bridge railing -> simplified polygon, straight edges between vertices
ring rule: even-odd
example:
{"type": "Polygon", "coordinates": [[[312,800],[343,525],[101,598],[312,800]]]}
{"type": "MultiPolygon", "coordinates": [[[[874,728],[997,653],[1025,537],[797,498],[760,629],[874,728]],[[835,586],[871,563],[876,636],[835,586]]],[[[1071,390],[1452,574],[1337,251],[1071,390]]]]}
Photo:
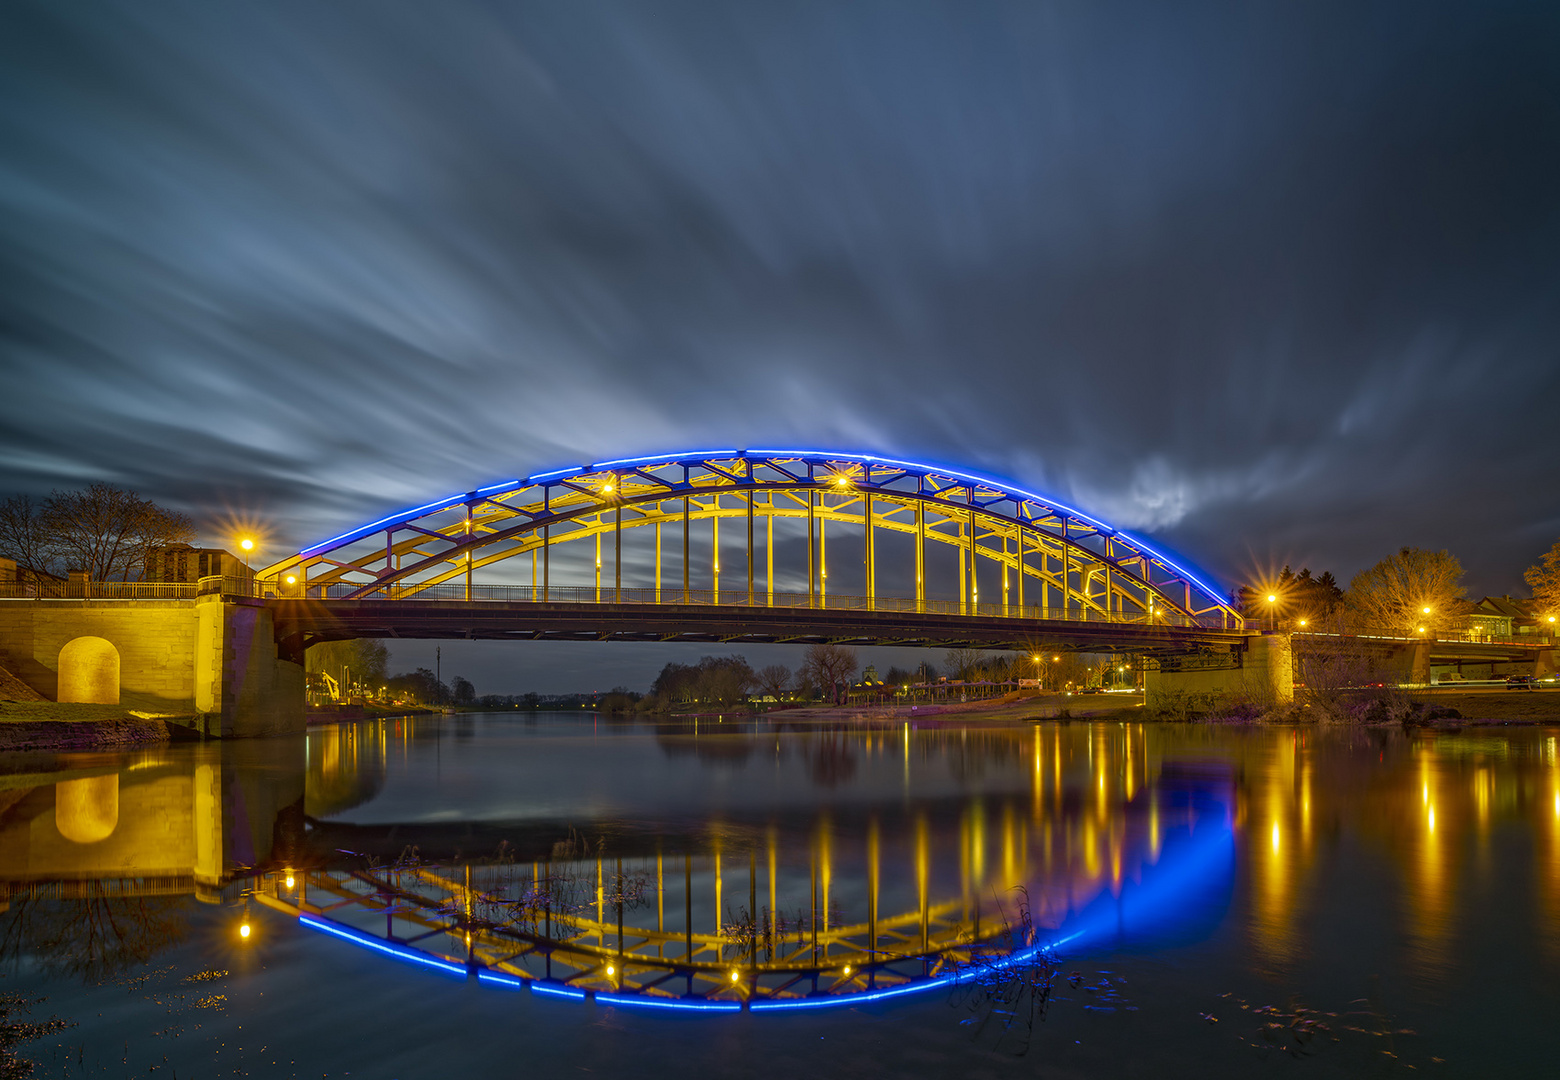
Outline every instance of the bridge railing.
{"type": "Polygon", "coordinates": [[[1132,624],[1157,627],[1196,627],[1208,629],[1244,629],[1216,613],[1193,617],[1178,613],[1102,612],[1091,609],[1045,607],[1012,603],[878,597],[838,594],[818,595],[764,590],[728,589],[684,589],[676,587],[550,586],[474,584],[468,587],[463,581],[425,585],[397,583],[361,593],[362,584],[338,583],[281,589],[262,582],[261,595],[322,600],[361,599],[365,600],[507,602],[587,604],[679,605],[887,612],[1110,624],[1132,624]]]}
{"type": "Polygon", "coordinates": [[[1460,629],[1443,630],[1422,634],[1401,628],[1381,627],[1358,627],[1343,632],[1298,630],[1292,631],[1296,637],[1333,638],[1349,638],[1403,642],[1459,643],[1528,646],[1546,646],[1555,643],[1555,634],[1529,634],[1495,635],[1460,629]]]}
{"type": "Polygon", "coordinates": [[[68,581],[49,581],[0,582],[0,598],[56,600],[67,599],[118,600],[166,600],[193,599],[198,595],[197,583],[161,582],[92,581],[77,579],[68,581]]]}

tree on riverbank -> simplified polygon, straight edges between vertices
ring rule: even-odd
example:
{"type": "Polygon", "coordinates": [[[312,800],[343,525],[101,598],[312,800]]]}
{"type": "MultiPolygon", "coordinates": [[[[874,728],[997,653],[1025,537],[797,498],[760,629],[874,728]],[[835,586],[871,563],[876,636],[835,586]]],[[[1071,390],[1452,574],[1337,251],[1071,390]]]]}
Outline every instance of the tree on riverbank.
{"type": "Polygon", "coordinates": [[[349,639],[317,643],[309,647],[305,655],[305,668],[307,672],[322,672],[330,674],[345,689],[349,683],[358,683],[373,691],[385,684],[388,649],[383,641],[375,639],[349,639]]]}
{"type": "Polygon", "coordinates": [[[1355,623],[1362,628],[1391,629],[1411,634],[1423,625],[1428,631],[1446,627],[1467,608],[1466,593],[1460,581],[1464,571],[1458,559],[1448,552],[1404,547],[1396,554],[1383,560],[1352,578],[1347,596],[1348,607],[1355,623]]]}
{"type": "Polygon", "coordinates": [[[152,550],[171,544],[193,542],[197,533],[189,516],[161,507],[132,491],[97,482],[80,491],[54,491],[38,504],[26,496],[15,496],[0,503],[0,553],[31,570],[57,574],[67,571],[85,571],[90,580],[129,580],[140,577],[152,550]]]}
{"type": "Polygon", "coordinates": [[[1535,613],[1542,617],[1560,614],[1560,539],[1542,556],[1540,560],[1524,572],[1524,578],[1532,591],[1535,603],[1535,613]]]}
{"type": "Polygon", "coordinates": [[[835,703],[841,703],[844,691],[854,682],[858,666],[857,651],[851,647],[832,644],[818,644],[809,646],[805,654],[802,672],[807,682],[824,690],[835,703]]]}
{"type": "Polygon", "coordinates": [[[650,694],[644,700],[646,710],[663,709],[676,704],[702,703],[707,704],[732,704],[740,702],[754,685],[757,677],[741,655],[721,657],[705,656],[695,666],[668,662],[652,685],[650,694]]]}

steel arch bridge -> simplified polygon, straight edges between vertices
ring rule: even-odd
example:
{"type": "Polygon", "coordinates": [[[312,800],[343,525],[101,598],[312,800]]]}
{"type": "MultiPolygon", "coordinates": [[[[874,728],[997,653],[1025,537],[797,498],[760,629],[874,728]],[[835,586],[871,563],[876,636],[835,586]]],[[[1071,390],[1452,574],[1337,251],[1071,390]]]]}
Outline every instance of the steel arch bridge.
{"type": "MultiPolygon", "coordinates": [[[[723,635],[768,640],[808,640],[803,623],[838,621],[837,614],[892,615],[901,632],[880,640],[920,640],[904,632],[918,622],[1005,621],[1010,639],[1024,622],[1238,633],[1245,622],[1215,588],[1144,541],[1047,497],[962,471],[862,454],[787,450],[721,450],[620,459],[542,473],[458,494],[361,526],[265,568],[256,574],[264,595],[284,600],[367,603],[381,619],[383,602],[492,603],[630,608],[724,609],[751,625],[761,609],[787,616],[777,633],[723,635]],[[624,544],[653,533],[653,554],[625,561],[624,544]],[[878,552],[891,543],[900,555],[885,568],[878,552]],[[838,591],[843,576],[862,583],[857,592],[838,591]]],[[[374,619],[361,619],[320,636],[361,635],[374,619]]],[[[638,636],[669,637],[676,624],[663,619],[638,636]]],[[[835,634],[832,639],[875,639],[873,634],[835,634]]],[[[957,639],[944,628],[933,644],[957,639]]],[[[468,628],[464,636],[503,636],[468,628]]],[[[608,629],[582,636],[619,636],[608,629]]],[[[422,636],[450,636],[438,628],[422,636]]]]}

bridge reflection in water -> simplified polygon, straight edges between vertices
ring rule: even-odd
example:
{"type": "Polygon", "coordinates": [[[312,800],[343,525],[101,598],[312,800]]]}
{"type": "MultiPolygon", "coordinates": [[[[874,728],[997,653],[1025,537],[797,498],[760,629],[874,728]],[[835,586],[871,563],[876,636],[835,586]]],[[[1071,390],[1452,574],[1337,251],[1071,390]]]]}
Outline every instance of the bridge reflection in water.
{"type": "MultiPolygon", "coordinates": [[[[1560,755],[1554,730],[1431,732],[1061,723],[1005,729],[644,725],[493,717],[354,724],[287,739],[18,759],[0,779],[0,953],[89,979],[149,960],[214,915],[235,947],[242,911],[259,932],[243,946],[265,956],[277,931],[265,906],[285,912],[290,924],[490,987],[652,1006],[723,1009],[817,1007],[935,988],[1053,945],[1066,958],[1123,941],[1150,945],[1207,934],[1233,909],[1244,960],[1280,979],[1321,947],[1305,931],[1329,902],[1328,838],[1357,832],[1386,855],[1350,872],[1382,875],[1384,904],[1401,904],[1402,954],[1420,984],[1450,984],[1479,911],[1474,886],[1455,868],[1501,856],[1496,839],[1517,828],[1534,837],[1532,870],[1517,874],[1537,914],[1530,944],[1548,971],[1560,963],[1560,755]]],[[[333,969],[342,954],[322,946],[316,963],[333,969]]]]}
{"type": "MultiPolygon", "coordinates": [[[[1141,728],[1110,730],[1080,726],[1037,732],[917,732],[917,739],[952,743],[995,738],[994,755],[1033,752],[1033,806],[1002,802],[994,815],[980,797],[837,823],[830,816],[766,823],[726,821],[701,837],[630,833],[595,843],[570,832],[562,839],[530,838],[535,858],[507,845],[486,861],[421,863],[409,841],[444,847],[438,829],[392,828],[403,858],[378,866],[369,854],[357,866],[271,872],[255,879],[254,899],[330,936],[450,976],[557,997],[650,1008],[730,1011],[828,1007],[931,990],[1049,953],[1172,933],[1223,915],[1234,876],[1235,789],[1227,768],[1188,769],[1150,763],[1141,728]],[[1098,749],[1098,769],[1078,770],[1098,749]]],[[[410,724],[365,739],[346,728],[321,749],[311,791],[329,786],[333,763],[352,761],[354,774],[411,739],[410,724]]],[[[316,843],[359,843],[387,830],[316,822],[316,843]]],[[[851,732],[869,750],[901,735],[908,761],[910,731],[851,732]]],[[[840,734],[816,730],[795,734],[817,742],[840,734]]]]}

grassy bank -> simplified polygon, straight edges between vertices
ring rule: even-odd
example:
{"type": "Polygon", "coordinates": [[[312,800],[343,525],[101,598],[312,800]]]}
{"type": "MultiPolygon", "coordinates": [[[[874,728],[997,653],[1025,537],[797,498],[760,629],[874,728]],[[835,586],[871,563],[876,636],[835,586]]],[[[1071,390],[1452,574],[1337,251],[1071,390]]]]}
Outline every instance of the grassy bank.
{"type": "Polygon", "coordinates": [[[0,702],[0,752],[52,752],[124,748],[168,741],[171,727],[162,719],[152,716],[137,716],[123,706],[44,702],[0,702]]]}

